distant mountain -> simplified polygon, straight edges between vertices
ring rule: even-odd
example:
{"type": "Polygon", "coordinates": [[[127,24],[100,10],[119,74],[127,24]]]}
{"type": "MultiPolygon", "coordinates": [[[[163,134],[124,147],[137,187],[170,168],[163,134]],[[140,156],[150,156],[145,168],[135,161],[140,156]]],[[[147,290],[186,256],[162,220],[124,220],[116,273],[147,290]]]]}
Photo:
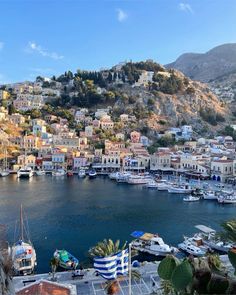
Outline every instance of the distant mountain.
{"type": "Polygon", "coordinates": [[[182,72],[191,79],[196,80],[203,82],[211,82],[227,78],[228,75],[236,74],[236,43],[232,43],[230,44],[224,44],[216,47],[207,52],[202,54],[198,53],[186,53],[182,55],[174,62],[165,66],[168,68],[174,68],[182,72]]]}

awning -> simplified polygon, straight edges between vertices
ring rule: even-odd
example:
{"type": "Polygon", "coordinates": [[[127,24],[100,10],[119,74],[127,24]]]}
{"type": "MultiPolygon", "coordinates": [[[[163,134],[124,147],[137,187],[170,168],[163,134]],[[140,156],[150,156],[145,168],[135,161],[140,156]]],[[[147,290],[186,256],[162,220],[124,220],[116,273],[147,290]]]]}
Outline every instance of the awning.
{"type": "Polygon", "coordinates": [[[216,231],[213,229],[204,225],[196,225],[195,227],[201,231],[207,234],[211,233],[215,233],[216,231]]]}

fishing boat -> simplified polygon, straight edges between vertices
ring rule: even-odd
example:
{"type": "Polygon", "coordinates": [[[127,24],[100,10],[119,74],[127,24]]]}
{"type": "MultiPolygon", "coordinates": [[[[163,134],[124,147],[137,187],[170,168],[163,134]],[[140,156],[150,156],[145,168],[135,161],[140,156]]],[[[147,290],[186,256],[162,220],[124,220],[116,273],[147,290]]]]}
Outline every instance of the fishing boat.
{"type": "Polygon", "coordinates": [[[132,175],[128,178],[127,183],[129,184],[136,185],[147,184],[151,180],[150,176],[136,175],[132,175]]]}
{"type": "Polygon", "coordinates": [[[17,177],[20,178],[31,178],[33,175],[33,171],[31,167],[27,166],[20,168],[17,172],[17,177]]]}
{"type": "Polygon", "coordinates": [[[23,217],[23,211],[22,206],[21,204],[20,213],[20,235],[18,241],[12,246],[11,251],[11,256],[13,264],[13,270],[16,276],[17,275],[25,275],[32,274],[37,264],[36,257],[36,253],[34,248],[30,240],[28,230],[26,226],[28,224],[24,224],[23,217]]]}
{"type": "Polygon", "coordinates": [[[165,256],[169,254],[174,254],[178,252],[178,249],[174,247],[168,245],[164,243],[163,239],[157,234],[145,233],[141,231],[135,231],[130,235],[136,239],[131,243],[131,247],[135,250],[157,256],[165,256]]]}
{"type": "Polygon", "coordinates": [[[90,179],[95,178],[96,178],[97,174],[96,170],[93,169],[89,171],[89,177],[90,179]]]}
{"type": "Polygon", "coordinates": [[[61,177],[66,175],[66,171],[63,169],[57,169],[57,170],[52,172],[52,176],[59,177],[61,177]]]}
{"type": "Polygon", "coordinates": [[[54,253],[54,257],[58,260],[59,264],[60,267],[65,269],[70,270],[76,269],[79,263],[79,260],[67,251],[65,250],[56,250],[54,253]]]}
{"type": "Polygon", "coordinates": [[[35,173],[37,176],[42,176],[46,174],[44,170],[36,170],[35,173]]]}
{"type": "Polygon", "coordinates": [[[216,233],[217,232],[213,229],[204,225],[197,225],[194,227],[201,231],[195,235],[199,236],[202,239],[203,243],[203,244],[207,246],[213,250],[217,250],[218,251],[227,253],[234,245],[230,242],[224,241],[223,242],[220,238],[216,233]]]}
{"type": "Polygon", "coordinates": [[[188,196],[183,198],[183,201],[186,202],[195,202],[200,200],[200,197],[195,196],[191,195],[188,196]]]}
{"type": "Polygon", "coordinates": [[[168,192],[170,193],[181,194],[187,194],[191,193],[193,189],[187,184],[183,185],[174,185],[168,188],[168,192]]]}
{"type": "Polygon", "coordinates": [[[148,189],[152,189],[157,190],[158,186],[155,180],[152,180],[148,182],[148,183],[143,186],[143,188],[148,189]]]}
{"type": "Polygon", "coordinates": [[[78,177],[81,178],[85,178],[86,177],[86,173],[85,169],[80,169],[78,173],[78,177]]]}

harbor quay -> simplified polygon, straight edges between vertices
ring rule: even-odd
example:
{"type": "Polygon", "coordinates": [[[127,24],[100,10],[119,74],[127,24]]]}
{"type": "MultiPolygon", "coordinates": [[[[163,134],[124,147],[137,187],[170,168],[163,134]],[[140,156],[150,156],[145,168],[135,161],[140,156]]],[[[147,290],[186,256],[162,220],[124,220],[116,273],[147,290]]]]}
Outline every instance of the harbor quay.
{"type": "MultiPolygon", "coordinates": [[[[94,268],[83,269],[83,276],[73,278],[73,271],[56,272],[54,280],[51,273],[45,273],[27,276],[22,276],[14,277],[13,280],[16,294],[33,294],[29,292],[31,286],[45,282],[49,282],[57,286],[64,286],[70,290],[70,295],[98,295],[107,294],[104,288],[107,281],[97,274],[94,268]]],[[[157,269],[160,262],[158,260],[153,262],[144,262],[140,263],[139,267],[133,267],[132,269],[138,270],[140,274],[140,279],[132,279],[131,284],[131,295],[136,295],[163,294],[160,281],[160,277],[158,276],[157,269]]],[[[129,295],[128,285],[129,285],[128,277],[124,277],[119,281],[120,289],[119,295],[129,295]]],[[[220,259],[224,267],[229,271],[233,273],[233,269],[230,263],[227,255],[220,255],[220,259]]]]}

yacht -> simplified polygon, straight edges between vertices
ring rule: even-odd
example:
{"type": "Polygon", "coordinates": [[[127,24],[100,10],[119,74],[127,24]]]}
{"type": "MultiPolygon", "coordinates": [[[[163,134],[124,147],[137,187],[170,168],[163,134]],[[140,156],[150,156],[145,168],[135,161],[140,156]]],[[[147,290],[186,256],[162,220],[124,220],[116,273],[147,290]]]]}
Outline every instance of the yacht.
{"type": "Polygon", "coordinates": [[[148,182],[148,183],[143,186],[143,188],[152,189],[157,190],[158,188],[158,186],[155,180],[152,180],[148,182]]]}
{"type": "Polygon", "coordinates": [[[145,184],[149,183],[151,179],[150,176],[134,175],[132,175],[128,178],[127,183],[130,184],[137,185],[141,184],[145,184]]]}
{"type": "Polygon", "coordinates": [[[216,192],[212,191],[205,191],[203,196],[204,200],[217,200],[218,196],[217,196],[216,192]]]}
{"type": "Polygon", "coordinates": [[[191,193],[193,189],[189,185],[185,184],[186,185],[174,185],[169,187],[168,190],[169,193],[182,194],[187,194],[191,193]]]}
{"type": "Polygon", "coordinates": [[[0,169],[0,175],[1,177],[5,177],[9,175],[10,173],[9,168],[8,170],[7,155],[7,149],[5,149],[4,152],[4,167],[1,171],[0,169]]]}
{"type": "Polygon", "coordinates": [[[116,178],[119,177],[120,172],[113,172],[108,175],[109,179],[114,180],[118,179],[116,178]]]}
{"type": "Polygon", "coordinates": [[[191,195],[188,196],[183,198],[183,201],[186,202],[195,202],[200,200],[200,197],[195,196],[191,195]]]}
{"type": "Polygon", "coordinates": [[[168,190],[172,184],[166,181],[166,180],[162,180],[157,182],[157,187],[158,191],[168,191],[168,190]]]}
{"type": "Polygon", "coordinates": [[[63,169],[57,169],[57,170],[52,172],[52,176],[58,177],[65,176],[66,175],[66,171],[63,169]]]}
{"type": "Polygon", "coordinates": [[[36,257],[36,253],[34,248],[29,238],[29,235],[26,229],[27,229],[26,224],[23,224],[23,211],[22,206],[21,204],[20,215],[20,233],[19,240],[12,246],[11,251],[11,256],[13,264],[13,270],[16,275],[25,275],[32,274],[37,264],[36,257]],[[26,236],[23,236],[25,232],[26,236]]]}
{"type": "Polygon", "coordinates": [[[157,234],[145,233],[141,231],[135,231],[130,235],[136,239],[131,243],[131,247],[135,250],[157,256],[165,256],[169,254],[174,254],[178,252],[178,249],[174,247],[168,245],[164,243],[163,239],[157,234]]]}
{"type": "Polygon", "coordinates": [[[196,235],[200,237],[202,239],[203,243],[203,244],[207,246],[213,250],[217,250],[218,251],[227,253],[234,245],[230,242],[222,241],[219,236],[216,235],[216,231],[213,229],[204,225],[197,225],[194,227],[201,231],[197,234],[196,235]]]}
{"type": "Polygon", "coordinates": [[[80,169],[78,173],[78,177],[81,178],[85,178],[86,177],[86,173],[85,169],[80,169]]]}
{"type": "Polygon", "coordinates": [[[93,169],[89,171],[89,178],[96,178],[97,174],[97,172],[93,169]]]}
{"type": "Polygon", "coordinates": [[[9,170],[1,170],[0,172],[0,176],[3,177],[5,177],[9,175],[10,174],[9,170]]]}
{"type": "Polygon", "coordinates": [[[31,167],[27,166],[20,168],[17,172],[17,177],[20,178],[31,178],[33,175],[33,171],[31,167]]]}

